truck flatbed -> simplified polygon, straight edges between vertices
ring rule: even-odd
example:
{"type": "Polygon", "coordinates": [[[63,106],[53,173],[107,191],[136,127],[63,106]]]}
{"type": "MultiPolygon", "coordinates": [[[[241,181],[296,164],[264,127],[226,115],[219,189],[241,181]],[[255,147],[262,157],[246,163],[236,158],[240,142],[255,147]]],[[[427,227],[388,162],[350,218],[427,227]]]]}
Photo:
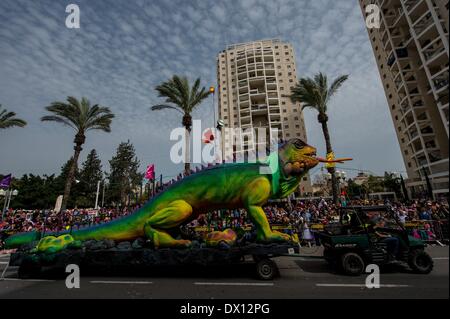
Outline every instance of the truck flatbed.
{"type": "Polygon", "coordinates": [[[257,276],[261,279],[269,280],[278,274],[278,270],[271,258],[281,256],[298,254],[299,246],[294,243],[286,243],[272,244],[248,244],[240,246],[224,248],[199,247],[187,249],[180,249],[166,248],[162,249],[144,248],[136,249],[129,247],[125,249],[119,246],[108,249],[91,250],[87,249],[67,249],[57,253],[49,254],[32,253],[28,251],[18,251],[12,254],[9,265],[19,267],[19,276],[26,277],[35,276],[43,270],[48,269],[63,269],[70,264],[80,265],[80,269],[101,269],[105,270],[124,269],[129,269],[130,273],[148,268],[172,266],[223,266],[248,262],[249,256],[256,265],[257,276]]]}

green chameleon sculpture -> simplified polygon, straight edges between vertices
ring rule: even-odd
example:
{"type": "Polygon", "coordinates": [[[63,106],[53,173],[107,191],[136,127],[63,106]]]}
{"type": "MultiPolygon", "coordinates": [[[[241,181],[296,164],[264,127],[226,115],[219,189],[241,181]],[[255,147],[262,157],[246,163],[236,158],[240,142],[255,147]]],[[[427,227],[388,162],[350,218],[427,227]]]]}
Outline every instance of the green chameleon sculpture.
{"type": "Polygon", "coordinates": [[[289,236],[278,232],[272,231],[262,207],[270,199],[285,198],[297,189],[302,178],[308,170],[316,166],[322,160],[316,157],[316,149],[297,139],[293,139],[280,146],[277,153],[272,153],[265,162],[255,163],[239,163],[225,164],[201,171],[185,178],[167,189],[131,215],[105,224],[61,234],[57,237],[53,234],[48,234],[42,239],[40,232],[32,232],[19,234],[9,237],[6,241],[7,248],[16,248],[24,244],[40,240],[36,251],[47,252],[55,252],[80,241],[109,239],[117,241],[128,241],[143,237],[150,239],[156,247],[190,247],[191,241],[174,239],[168,232],[180,226],[197,218],[200,214],[219,209],[229,209],[246,208],[257,229],[257,242],[276,242],[289,240],[289,236]]]}

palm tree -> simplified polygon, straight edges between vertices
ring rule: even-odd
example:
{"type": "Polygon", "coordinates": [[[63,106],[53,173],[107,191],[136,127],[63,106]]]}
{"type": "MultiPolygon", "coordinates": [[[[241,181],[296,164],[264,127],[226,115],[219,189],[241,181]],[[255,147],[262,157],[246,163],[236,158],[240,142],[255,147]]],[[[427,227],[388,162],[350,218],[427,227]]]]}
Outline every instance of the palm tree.
{"type": "MultiPolygon", "coordinates": [[[[319,73],[312,78],[302,78],[299,82],[291,91],[290,97],[293,103],[299,102],[303,104],[301,109],[310,108],[316,110],[318,113],[318,121],[321,125],[326,145],[326,151],[330,155],[333,151],[331,144],[330,136],[327,123],[329,118],[327,114],[328,108],[328,104],[331,98],[349,77],[348,75],[340,76],[334,80],[330,86],[328,86],[327,76],[322,73],[319,73]]],[[[328,167],[328,170],[332,178],[332,187],[333,199],[336,204],[338,201],[338,186],[334,167],[328,167]]]]}
{"type": "Polygon", "coordinates": [[[197,79],[191,89],[191,87],[187,78],[174,75],[171,79],[157,86],[155,90],[159,93],[159,97],[166,97],[165,103],[171,103],[168,105],[156,105],[152,107],[153,112],[154,110],[173,109],[183,114],[182,123],[186,130],[185,174],[187,175],[190,173],[189,152],[189,139],[192,127],[192,119],[191,112],[204,101],[211,93],[204,87],[200,88],[200,78],[197,79]]]}
{"type": "Polygon", "coordinates": [[[51,105],[46,107],[47,111],[54,114],[40,118],[43,121],[51,121],[63,124],[73,128],[76,132],[74,143],[75,143],[73,159],[65,185],[63,201],[62,200],[61,210],[65,210],[73,181],[78,162],[79,156],[82,150],[82,146],[85,142],[86,138],[86,133],[91,130],[100,130],[106,132],[111,132],[110,125],[114,116],[108,107],[102,107],[98,105],[91,106],[89,101],[83,97],[80,101],[73,97],[67,97],[67,103],[61,102],[53,102],[51,105]]]}
{"type": "Polygon", "coordinates": [[[15,112],[9,112],[5,109],[2,109],[2,107],[0,104],[0,129],[4,129],[17,126],[18,127],[24,127],[27,123],[27,122],[21,119],[17,118],[15,118],[16,114],[15,112]]]}

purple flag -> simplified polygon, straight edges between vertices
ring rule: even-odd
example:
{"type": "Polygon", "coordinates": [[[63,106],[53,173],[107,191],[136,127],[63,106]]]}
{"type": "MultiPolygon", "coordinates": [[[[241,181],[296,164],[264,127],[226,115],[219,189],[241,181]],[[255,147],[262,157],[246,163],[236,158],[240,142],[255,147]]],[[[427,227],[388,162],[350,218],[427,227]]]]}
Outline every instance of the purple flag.
{"type": "Polygon", "coordinates": [[[6,176],[2,179],[4,180],[1,180],[0,184],[0,188],[9,188],[9,187],[11,183],[12,175],[10,174],[6,176]]]}

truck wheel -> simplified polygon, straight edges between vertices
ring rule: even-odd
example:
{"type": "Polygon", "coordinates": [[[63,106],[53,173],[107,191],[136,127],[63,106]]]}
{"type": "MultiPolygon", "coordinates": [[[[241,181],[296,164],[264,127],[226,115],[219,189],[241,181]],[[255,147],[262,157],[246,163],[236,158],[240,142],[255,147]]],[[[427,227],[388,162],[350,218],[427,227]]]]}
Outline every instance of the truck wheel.
{"type": "Polygon", "coordinates": [[[355,253],[345,253],[341,258],[341,265],[343,270],[345,274],[352,276],[358,276],[362,274],[365,270],[365,263],[364,261],[359,254],[355,253]]]}
{"type": "Polygon", "coordinates": [[[415,250],[410,253],[408,263],[409,267],[416,273],[421,274],[428,274],[433,270],[434,264],[433,260],[432,259],[429,254],[422,250],[415,250]]]}
{"type": "Polygon", "coordinates": [[[256,270],[258,278],[262,280],[272,280],[278,273],[278,268],[275,262],[269,259],[263,259],[259,261],[258,261],[256,265],[256,270]]]}

